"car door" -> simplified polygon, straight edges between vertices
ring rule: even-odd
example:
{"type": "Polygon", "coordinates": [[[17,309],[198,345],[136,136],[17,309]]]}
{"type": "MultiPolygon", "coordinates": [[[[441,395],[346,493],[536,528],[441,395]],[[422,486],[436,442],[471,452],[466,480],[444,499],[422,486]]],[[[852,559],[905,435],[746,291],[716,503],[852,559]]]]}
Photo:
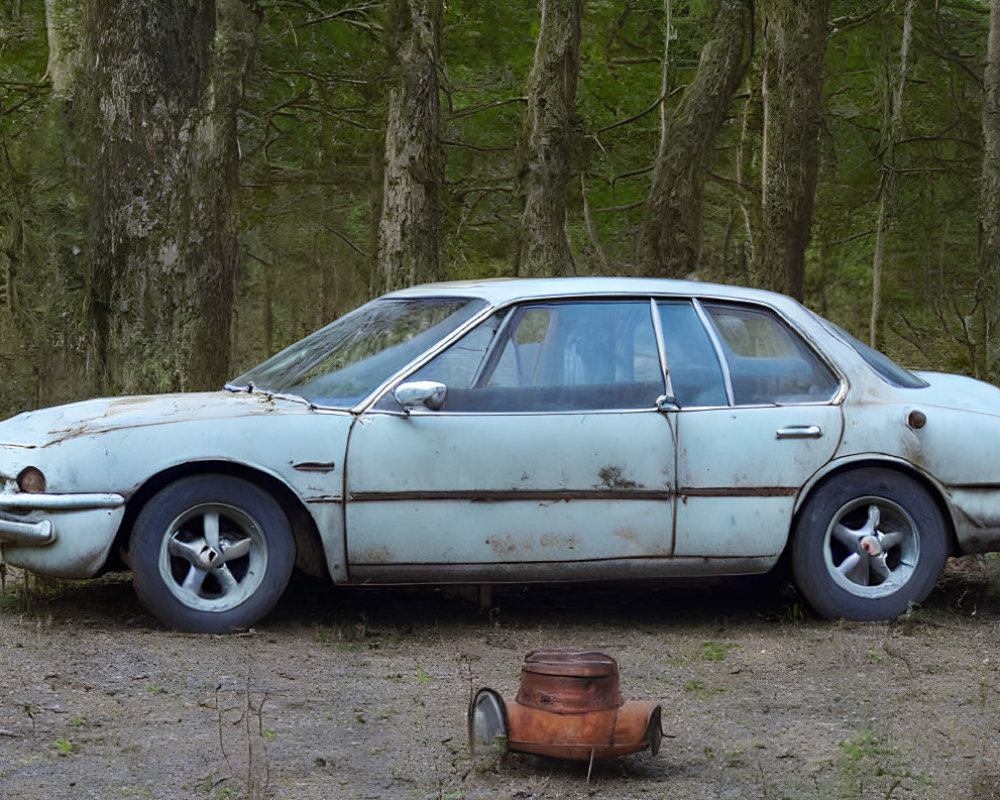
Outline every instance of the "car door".
{"type": "Polygon", "coordinates": [[[440,410],[417,407],[406,414],[390,393],[359,419],[351,434],[347,464],[347,550],[352,580],[483,581],[617,577],[648,569],[654,560],[670,556],[674,478],[674,442],[668,422],[656,407],[665,389],[650,300],[530,302],[497,313],[411,376],[407,382],[436,381],[448,387],[440,410]]]}
{"type": "Polygon", "coordinates": [[[834,455],[844,425],[839,403],[840,378],[772,309],[750,305],[665,301],[659,304],[669,372],[680,409],[674,411],[678,444],[677,483],[678,498],[675,556],[774,560],[783,550],[790,527],[795,500],[802,485],[834,455]]]}

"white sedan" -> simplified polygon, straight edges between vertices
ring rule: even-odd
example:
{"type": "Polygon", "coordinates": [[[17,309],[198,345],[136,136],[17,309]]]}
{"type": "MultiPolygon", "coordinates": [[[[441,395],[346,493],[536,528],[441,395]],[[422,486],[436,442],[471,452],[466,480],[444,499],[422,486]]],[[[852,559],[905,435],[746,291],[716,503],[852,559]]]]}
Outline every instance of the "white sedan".
{"type": "Polygon", "coordinates": [[[420,286],[379,297],[285,350],[215,392],[101,399],[20,414],[0,424],[0,542],[5,561],[41,574],[82,579],[128,564],[140,599],[167,625],[184,630],[220,632],[245,627],[264,616],[281,596],[295,566],[342,584],[479,584],[638,579],[763,573],[788,552],[796,584],[818,614],[855,619],[893,619],[930,594],[947,555],[1000,549],[1000,389],[966,377],[907,371],[789,298],[766,292],[700,283],[613,278],[465,282],[420,286]]]}

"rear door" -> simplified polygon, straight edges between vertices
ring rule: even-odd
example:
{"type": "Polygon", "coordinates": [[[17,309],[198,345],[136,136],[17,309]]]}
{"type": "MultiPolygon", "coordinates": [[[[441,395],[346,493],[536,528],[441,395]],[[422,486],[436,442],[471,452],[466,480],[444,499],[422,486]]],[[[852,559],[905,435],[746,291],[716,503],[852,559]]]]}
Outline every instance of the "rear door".
{"type": "Polygon", "coordinates": [[[791,327],[769,308],[736,304],[665,301],[659,305],[671,379],[680,408],[676,413],[678,443],[676,537],[675,556],[774,560],[783,549],[790,529],[796,496],[804,483],[833,456],[841,436],[843,421],[839,402],[840,379],[791,327]]]}

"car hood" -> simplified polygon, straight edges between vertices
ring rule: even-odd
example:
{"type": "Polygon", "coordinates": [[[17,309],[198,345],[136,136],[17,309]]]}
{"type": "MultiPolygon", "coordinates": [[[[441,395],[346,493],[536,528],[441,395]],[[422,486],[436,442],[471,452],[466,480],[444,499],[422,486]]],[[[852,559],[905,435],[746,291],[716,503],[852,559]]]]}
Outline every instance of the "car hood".
{"type": "Polygon", "coordinates": [[[308,413],[307,404],[257,393],[218,392],[170,394],[95,399],[22,413],[0,423],[0,445],[32,448],[49,446],[69,439],[123,429],[167,424],[185,421],[222,419],[269,414],[278,411],[308,413]]]}
{"type": "Polygon", "coordinates": [[[917,403],[969,411],[1000,416],[1000,388],[969,377],[952,374],[932,372],[916,372],[917,375],[929,383],[929,387],[913,390],[913,400],[917,403]]]}

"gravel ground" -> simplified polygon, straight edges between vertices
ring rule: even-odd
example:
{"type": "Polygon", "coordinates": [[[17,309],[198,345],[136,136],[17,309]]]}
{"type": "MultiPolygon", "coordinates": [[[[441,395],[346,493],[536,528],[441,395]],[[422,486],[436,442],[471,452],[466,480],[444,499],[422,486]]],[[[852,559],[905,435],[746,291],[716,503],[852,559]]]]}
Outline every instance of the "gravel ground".
{"type": "Polygon", "coordinates": [[[166,631],[139,606],[126,575],[80,584],[42,584],[25,591],[17,574],[9,576],[0,621],[0,798],[573,798],[956,798],[983,800],[1000,795],[1000,558],[954,560],[926,605],[894,623],[848,623],[816,619],[803,609],[793,592],[759,580],[730,580],[707,586],[553,587],[496,591],[490,611],[434,590],[342,590],[299,579],[271,617],[249,632],[228,636],[201,636],[166,631]],[[472,690],[487,685],[513,700],[524,654],[538,647],[600,648],[619,660],[623,698],[662,702],[664,738],[660,754],[640,753],[596,767],[515,753],[469,754],[465,715],[472,690]]]}

